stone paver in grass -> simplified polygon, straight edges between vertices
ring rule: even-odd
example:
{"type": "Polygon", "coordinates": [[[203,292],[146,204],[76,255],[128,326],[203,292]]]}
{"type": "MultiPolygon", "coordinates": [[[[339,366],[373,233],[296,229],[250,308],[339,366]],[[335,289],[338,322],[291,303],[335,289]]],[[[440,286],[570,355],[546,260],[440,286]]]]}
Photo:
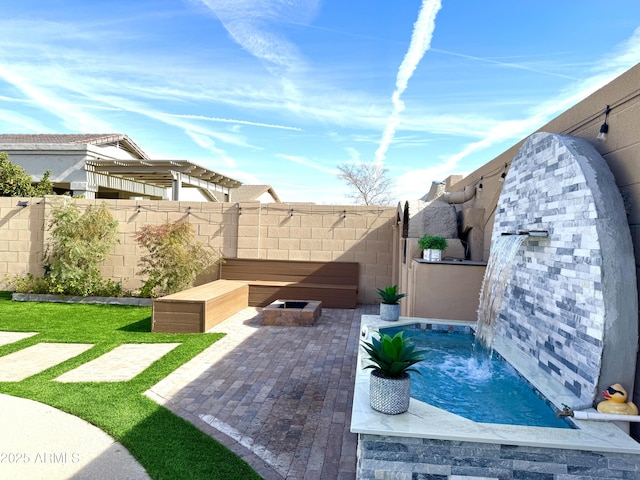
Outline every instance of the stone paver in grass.
{"type": "Polygon", "coordinates": [[[111,382],[128,381],[136,376],[157,360],[179,345],[181,343],[149,343],[147,344],[124,344],[119,346],[99,357],[59,376],[55,380],[61,382],[111,382]]]}
{"type": "Polygon", "coordinates": [[[0,331],[0,346],[16,342],[23,339],[36,335],[39,332],[18,332],[0,331]]]}
{"type": "Polygon", "coordinates": [[[0,381],[7,382],[17,382],[43,371],[80,354],[93,347],[93,344],[51,343],[39,343],[2,357],[0,357],[0,381]]]}

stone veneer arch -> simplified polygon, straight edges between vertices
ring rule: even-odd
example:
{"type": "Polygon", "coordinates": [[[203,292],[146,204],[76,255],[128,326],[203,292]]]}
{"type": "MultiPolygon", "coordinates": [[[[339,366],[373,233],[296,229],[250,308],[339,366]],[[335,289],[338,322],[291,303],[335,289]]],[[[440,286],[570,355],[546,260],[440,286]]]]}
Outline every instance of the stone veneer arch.
{"type": "Polygon", "coordinates": [[[542,132],[528,138],[512,162],[498,202],[492,236],[492,245],[504,233],[537,230],[548,230],[548,238],[529,237],[516,254],[497,323],[497,336],[504,337],[537,362],[539,367],[564,385],[587,404],[592,403],[601,390],[614,383],[621,383],[632,393],[638,342],[638,312],[635,264],[631,238],[622,198],[607,164],[593,146],[581,139],[542,132]]]}

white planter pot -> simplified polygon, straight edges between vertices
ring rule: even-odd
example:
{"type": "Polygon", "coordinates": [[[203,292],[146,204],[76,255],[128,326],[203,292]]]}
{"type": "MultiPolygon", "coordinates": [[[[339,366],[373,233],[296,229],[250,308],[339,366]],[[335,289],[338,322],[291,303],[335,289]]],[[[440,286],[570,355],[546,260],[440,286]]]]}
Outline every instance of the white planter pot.
{"type": "Polygon", "coordinates": [[[400,304],[390,304],[380,303],[380,319],[387,321],[396,321],[399,319],[400,309],[400,304]]]}
{"type": "Polygon", "coordinates": [[[428,249],[427,250],[423,250],[423,259],[430,261],[441,261],[442,257],[442,250],[428,249]]]}
{"type": "Polygon", "coordinates": [[[370,377],[370,404],[373,409],[382,413],[389,414],[398,414],[406,412],[409,408],[411,380],[409,374],[405,373],[403,377],[397,378],[387,378],[383,376],[376,370],[372,370],[370,377]]]}

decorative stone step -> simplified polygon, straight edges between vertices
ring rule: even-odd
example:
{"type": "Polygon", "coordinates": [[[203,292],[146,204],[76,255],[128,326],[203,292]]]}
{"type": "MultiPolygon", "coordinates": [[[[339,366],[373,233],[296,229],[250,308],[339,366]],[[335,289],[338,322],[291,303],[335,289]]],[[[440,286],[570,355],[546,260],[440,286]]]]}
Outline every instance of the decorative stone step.
{"type": "Polygon", "coordinates": [[[97,358],[61,375],[54,380],[61,382],[113,382],[126,381],[132,379],[156,361],[179,345],[181,343],[150,343],[146,344],[123,344],[97,358]]]}
{"type": "Polygon", "coordinates": [[[0,331],[0,346],[16,342],[35,335],[39,332],[18,332],[0,331]]]}
{"type": "Polygon", "coordinates": [[[2,357],[0,357],[0,381],[7,382],[17,382],[43,371],[78,355],[93,347],[93,344],[51,343],[39,343],[34,345],[2,357]]]}

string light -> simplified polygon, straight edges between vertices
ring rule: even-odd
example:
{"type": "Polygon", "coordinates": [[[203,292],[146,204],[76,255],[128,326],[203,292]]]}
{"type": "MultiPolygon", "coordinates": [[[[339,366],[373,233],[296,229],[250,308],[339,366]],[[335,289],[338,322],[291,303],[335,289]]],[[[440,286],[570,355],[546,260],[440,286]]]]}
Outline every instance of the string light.
{"type": "Polygon", "coordinates": [[[508,167],[507,163],[505,163],[503,172],[501,174],[499,180],[499,182],[504,182],[506,177],[507,171],[507,167],[508,167]]]}
{"type": "Polygon", "coordinates": [[[608,116],[611,110],[610,106],[608,105],[607,104],[604,114],[605,112],[605,118],[604,122],[601,126],[599,132],[597,136],[597,140],[601,142],[605,142],[607,139],[609,127],[608,124],[608,116]]]}

